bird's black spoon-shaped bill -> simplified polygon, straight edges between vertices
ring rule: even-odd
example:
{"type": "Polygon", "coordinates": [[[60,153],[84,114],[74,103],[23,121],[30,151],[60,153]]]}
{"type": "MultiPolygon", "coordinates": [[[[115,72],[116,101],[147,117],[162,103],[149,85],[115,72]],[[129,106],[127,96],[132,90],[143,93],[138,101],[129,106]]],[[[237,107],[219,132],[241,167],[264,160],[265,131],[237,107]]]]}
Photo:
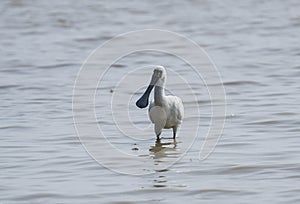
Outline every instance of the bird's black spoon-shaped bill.
{"type": "Polygon", "coordinates": [[[149,97],[152,90],[154,86],[153,85],[149,85],[144,93],[140,99],[136,102],[136,106],[140,108],[144,108],[148,106],[149,97]]]}

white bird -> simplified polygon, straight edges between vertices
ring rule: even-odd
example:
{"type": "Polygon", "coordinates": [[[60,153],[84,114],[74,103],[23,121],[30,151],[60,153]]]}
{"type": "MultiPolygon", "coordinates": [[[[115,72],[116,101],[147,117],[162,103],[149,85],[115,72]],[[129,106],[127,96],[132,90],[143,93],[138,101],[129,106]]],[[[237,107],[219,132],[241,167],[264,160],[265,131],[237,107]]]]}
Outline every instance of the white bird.
{"type": "Polygon", "coordinates": [[[166,96],[164,90],[166,79],[166,69],[162,66],[157,66],[154,70],[150,83],[142,97],[135,104],[140,108],[144,108],[148,106],[149,96],[154,86],[154,101],[152,101],[149,107],[149,115],[150,119],[154,125],[154,130],[158,140],[160,135],[161,135],[162,129],[166,129],[173,128],[173,139],[175,139],[178,127],[181,123],[184,116],[184,109],[182,101],[179,97],[175,96],[166,96]]]}

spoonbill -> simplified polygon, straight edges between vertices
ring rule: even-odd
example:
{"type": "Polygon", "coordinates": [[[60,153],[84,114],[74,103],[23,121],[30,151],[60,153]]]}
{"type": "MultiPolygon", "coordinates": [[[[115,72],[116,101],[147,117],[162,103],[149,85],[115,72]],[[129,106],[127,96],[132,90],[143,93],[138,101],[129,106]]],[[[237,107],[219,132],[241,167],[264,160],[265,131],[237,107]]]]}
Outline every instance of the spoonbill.
{"type": "Polygon", "coordinates": [[[154,128],[158,141],[160,136],[163,129],[168,129],[173,128],[173,139],[175,139],[178,127],[181,123],[184,116],[184,109],[182,101],[179,97],[176,96],[166,95],[164,90],[167,76],[165,68],[162,66],[156,66],[153,73],[150,83],[146,90],[140,99],[136,102],[136,106],[140,108],[144,108],[148,106],[149,96],[154,87],[154,101],[151,102],[149,108],[148,113],[151,121],[154,125],[154,128]]]}

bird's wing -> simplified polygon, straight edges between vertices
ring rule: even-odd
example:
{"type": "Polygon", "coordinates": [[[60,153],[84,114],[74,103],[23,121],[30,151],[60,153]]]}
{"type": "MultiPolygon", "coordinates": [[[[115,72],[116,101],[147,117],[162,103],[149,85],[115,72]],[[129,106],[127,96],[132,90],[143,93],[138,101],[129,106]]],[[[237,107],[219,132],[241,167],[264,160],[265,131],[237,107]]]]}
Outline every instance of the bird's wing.
{"type": "Polygon", "coordinates": [[[175,96],[166,96],[170,99],[168,100],[169,102],[169,107],[171,107],[171,111],[172,111],[174,115],[175,113],[176,118],[180,124],[180,122],[181,122],[184,116],[184,109],[182,101],[179,97],[175,96]]]}
{"type": "Polygon", "coordinates": [[[178,110],[177,115],[177,119],[181,121],[183,119],[184,115],[184,108],[183,103],[181,99],[179,97],[175,96],[176,100],[177,112],[178,110]]]}

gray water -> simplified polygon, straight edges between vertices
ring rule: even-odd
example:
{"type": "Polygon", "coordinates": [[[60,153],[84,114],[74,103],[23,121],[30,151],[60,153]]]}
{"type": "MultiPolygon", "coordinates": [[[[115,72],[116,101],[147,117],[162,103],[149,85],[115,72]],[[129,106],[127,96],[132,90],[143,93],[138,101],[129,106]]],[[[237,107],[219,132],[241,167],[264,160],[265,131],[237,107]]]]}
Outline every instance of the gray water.
{"type": "MultiPolygon", "coordinates": [[[[300,22],[300,1],[258,1],[166,1],[149,3],[137,0],[119,3],[108,1],[41,1],[3,0],[0,4],[0,97],[1,101],[0,118],[0,204],[19,203],[179,203],[186,201],[193,203],[300,203],[300,116],[299,105],[300,53],[299,44],[300,22]],[[204,135],[209,125],[209,116],[210,102],[201,83],[191,77],[191,81],[198,89],[200,100],[184,104],[187,111],[198,105],[201,113],[199,137],[186,156],[167,169],[143,176],[133,176],[120,174],[103,167],[90,157],[81,144],[74,128],[72,109],[72,97],[75,80],[82,63],[95,48],[116,35],[129,31],[149,28],[162,29],[180,33],[193,40],[205,49],[220,71],[226,91],[227,103],[226,125],[221,138],[213,153],[204,162],[197,159],[204,135]]],[[[167,144],[169,150],[163,155],[156,155],[154,148],[159,148],[152,131],[148,132],[150,139],[133,143],[122,136],[109,119],[102,118],[98,121],[104,123],[119,147],[137,154],[145,154],[153,159],[153,164],[163,161],[171,155],[176,157],[176,152],[184,143],[184,136],[179,134],[177,147],[167,144]],[[136,147],[140,150],[130,150],[136,147]]],[[[144,53],[137,60],[123,59],[118,62],[120,72],[116,71],[116,78],[121,77],[121,73],[133,67],[147,66],[151,61],[156,59],[179,72],[185,70],[182,63],[169,56],[144,53]]],[[[183,95],[184,90],[170,85],[170,90],[183,95]]],[[[136,114],[147,114],[138,108],[136,114]]],[[[113,89],[113,84],[108,85],[107,90],[113,89]]],[[[146,117],[142,125],[149,124],[146,117]]],[[[165,131],[165,135],[171,132],[165,131]]]]}

